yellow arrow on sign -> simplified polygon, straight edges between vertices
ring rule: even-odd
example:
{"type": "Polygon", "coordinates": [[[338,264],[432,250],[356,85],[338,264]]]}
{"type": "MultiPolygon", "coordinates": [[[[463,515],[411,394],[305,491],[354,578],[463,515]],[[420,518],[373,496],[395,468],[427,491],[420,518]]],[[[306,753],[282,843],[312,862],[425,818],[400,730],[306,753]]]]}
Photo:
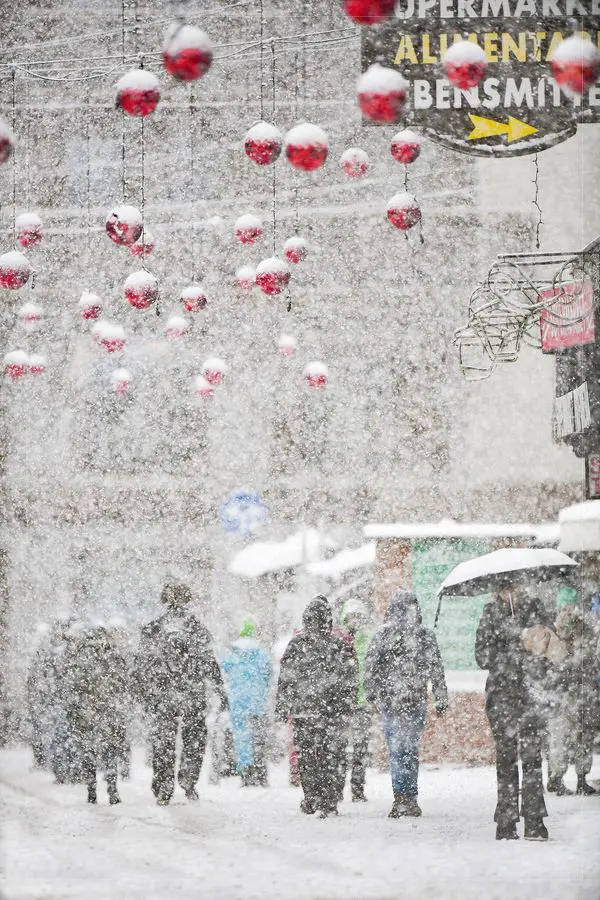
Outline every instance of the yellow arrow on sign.
{"type": "Polygon", "coordinates": [[[471,141],[496,136],[506,135],[509,143],[526,137],[539,131],[540,130],[522,121],[510,116],[507,123],[500,122],[471,114],[468,115],[474,127],[467,139],[471,141]]]}

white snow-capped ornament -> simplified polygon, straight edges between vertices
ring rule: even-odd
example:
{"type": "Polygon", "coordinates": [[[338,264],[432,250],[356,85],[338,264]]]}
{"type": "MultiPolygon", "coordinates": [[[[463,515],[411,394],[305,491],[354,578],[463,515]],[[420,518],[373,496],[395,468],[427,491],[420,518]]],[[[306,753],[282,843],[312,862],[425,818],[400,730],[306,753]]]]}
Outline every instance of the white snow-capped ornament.
{"type": "Polygon", "coordinates": [[[467,40],[462,40],[455,43],[447,49],[442,58],[442,64],[448,80],[457,88],[464,90],[477,86],[484,78],[487,67],[487,58],[483,49],[477,43],[467,40]]]}
{"type": "Polygon", "coordinates": [[[391,143],[390,150],[392,157],[397,161],[406,165],[413,163],[418,157],[421,151],[421,137],[415,132],[409,129],[405,129],[394,136],[391,143]]]}
{"type": "Polygon", "coordinates": [[[328,368],[325,364],[319,361],[315,361],[306,365],[303,371],[303,378],[308,387],[312,389],[321,390],[327,388],[329,376],[328,368]]]}
{"type": "Polygon", "coordinates": [[[235,281],[237,288],[242,291],[250,291],[256,286],[256,269],[251,266],[241,266],[236,270],[235,281]]]}
{"type": "Polygon", "coordinates": [[[157,77],[149,71],[142,69],[132,69],[120,78],[116,85],[116,107],[121,109],[130,116],[145,117],[154,111],[160,99],[160,86],[157,77]]]}
{"type": "Polygon", "coordinates": [[[264,230],[262,220],[257,216],[250,214],[246,214],[239,217],[235,223],[235,234],[239,241],[244,244],[253,244],[262,237],[264,230]]]}
{"type": "Polygon", "coordinates": [[[42,321],[43,311],[41,307],[36,304],[28,301],[27,303],[23,304],[18,311],[18,315],[21,322],[26,331],[30,332],[34,332],[38,330],[42,321]]]}
{"type": "Polygon", "coordinates": [[[140,237],[133,243],[129,247],[129,251],[131,255],[140,258],[147,256],[153,253],[155,248],[155,242],[154,238],[150,232],[143,228],[140,237]]]}
{"type": "Polygon", "coordinates": [[[285,241],[283,251],[283,255],[286,261],[296,265],[306,258],[308,251],[306,242],[301,236],[294,236],[285,241]]]}
{"type": "Polygon", "coordinates": [[[98,319],[102,311],[102,302],[99,296],[90,292],[84,291],[78,303],[82,318],[85,320],[94,320],[98,319]]]}
{"type": "Polygon", "coordinates": [[[123,351],[125,344],[125,333],[123,327],[115,323],[105,320],[99,320],[92,328],[91,332],[93,340],[109,353],[117,353],[123,351]]]}
{"type": "Polygon", "coordinates": [[[182,81],[192,81],[203,77],[211,67],[213,56],[212,44],[207,34],[196,26],[177,21],[171,24],[166,33],[163,46],[163,61],[166,71],[174,77],[182,81]]]}
{"type": "Polygon", "coordinates": [[[421,211],[418,203],[414,196],[404,191],[393,196],[387,204],[387,218],[394,227],[406,232],[421,220],[421,211]]]}
{"type": "Polygon", "coordinates": [[[45,374],[47,365],[46,358],[40,354],[31,354],[28,359],[28,372],[32,375],[41,375],[45,374]]]}
{"type": "Polygon", "coordinates": [[[382,124],[396,123],[401,120],[408,89],[408,83],[396,69],[387,68],[375,63],[368,68],[359,78],[357,84],[357,99],[363,115],[371,121],[382,124]]]}
{"type": "Polygon", "coordinates": [[[211,383],[203,375],[199,375],[195,380],[195,389],[197,396],[203,399],[211,398],[214,394],[214,389],[211,383]]]}
{"type": "Polygon", "coordinates": [[[21,252],[14,250],[0,255],[0,287],[12,290],[19,289],[25,285],[31,276],[32,269],[28,260],[21,252]]]}
{"type": "Polygon", "coordinates": [[[4,373],[6,377],[13,381],[17,381],[27,374],[29,361],[28,354],[22,350],[14,350],[5,354],[4,359],[4,373]]]}
{"type": "Polygon", "coordinates": [[[198,313],[205,309],[207,303],[207,299],[202,285],[192,284],[182,290],[179,300],[185,312],[192,313],[198,313]]]}
{"type": "Polygon", "coordinates": [[[369,166],[369,158],[366,152],[359,148],[352,147],[342,153],[339,163],[345,175],[349,178],[358,179],[363,177],[367,174],[369,166]]]}
{"type": "Polygon", "coordinates": [[[223,384],[227,370],[227,367],[225,363],[222,359],[216,357],[212,357],[207,359],[202,366],[201,373],[202,375],[211,386],[218,386],[223,384]]]}
{"type": "Polygon", "coordinates": [[[326,133],[318,126],[304,122],[290,129],[285,136],[285,150],[287,159],[294,168],[304,171],[313,171],[323,166],[327,158],[329,150],[329,142],[326,133]]]}
{"type": "Polygon", "coordinates": [[[282,334],[279,338],[278,343],[278,348],[279,354],[283,357],[289,358],[295,356],[298,348],[297,340],[291,335],[282,334]]]}
{"type": "Polygon", "coordinates": [[[15,223],[16,241],[25,249],[31,249],[40,244],[43,238],[43,223],[41,217],[35,213],[23,213],[16,218],[15,223]]]}
{"type": "Polygon", "coordinates": [[[580,95],[596,81],[600,67],[600,53],[594,44],[588,39],[574,34],[560,43],[554,52],[551,61],[552,74],[555,80],[566,93],[580,95]]]}
{"type": "Polygon", "coordinates": [[[188,332],[189,325],[186,319],[180,316],[174,315],[167,320],[165,327],[165,334],[171,339],[180,339],[188,332]]]}
{"type": "Polygon", "coordinates": [[[111,374],[110,379],[112,388],[118,395],[122,396],[126,394],[129,390],[131,382],[131,375],[128,369],[122,368],[117,368],[111,374]]]}
{"type": "Polygon", "coordinates": [[[124,204],[114,207],[109,214],[106,221],[106,231],[110,239],[115,243],[119,245],[130,245],[137,241],[142,233],[143,227],[143,221],[141,213],[137,208],[131,205],[124,204]]]}
{"type": "Polygon", "coordinates": [[[256,124],[249,129],[244,139],[244,150],[249,159],[258,165],[267,165],[275,162],[280,155],[283,142],[283,137],[280,131],[273,125],[264,121],[256,124]]]}
{"type": "Polygon", "coordinates": [[[0,165],[6,163],[10,157],[14,148],[15,140],[12,130],[6,122],[0,116],[0,165]]]}
{"type": "Polygon", "coordinates": [[[129,275],[124,284],[124,297],[131,306],[136,309],[147,309],[159,300],[159,291],[158,282],[155,276],[145,270],[140,270],[129,275]]]}
{"type": "Polygon", "coordinates": [[[281,293],[287,286],[291,276],[291,272],[286,262],[275,257],[271,257],[262,261],[257,267],[255,279],[258,286],[265,294],[274,295],[281,293]]]}

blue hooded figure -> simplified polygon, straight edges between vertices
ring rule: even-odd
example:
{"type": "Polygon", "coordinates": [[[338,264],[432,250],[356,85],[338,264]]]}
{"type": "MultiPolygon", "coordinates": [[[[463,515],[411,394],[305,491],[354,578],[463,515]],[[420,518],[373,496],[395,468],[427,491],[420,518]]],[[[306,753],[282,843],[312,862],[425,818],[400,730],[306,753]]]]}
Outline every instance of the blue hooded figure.
{"type": "Polygon", "coordinates": [[[267,769],[265,755],[268,726],[267,708],[273,672],[272,660],[255,639],[256,629],[254,621],[249,617],[243,623],[239,639],[235,641],[222,665],[228,691],[230,714],[238,770],[244,786],[267,786],[267,769]]]}

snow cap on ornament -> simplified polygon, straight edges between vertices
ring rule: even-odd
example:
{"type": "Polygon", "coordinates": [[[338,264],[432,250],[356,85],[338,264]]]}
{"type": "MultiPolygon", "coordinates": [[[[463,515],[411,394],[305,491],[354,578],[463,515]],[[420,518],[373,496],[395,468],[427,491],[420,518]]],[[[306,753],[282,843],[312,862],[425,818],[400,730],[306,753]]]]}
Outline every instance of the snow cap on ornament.
{"type": "Polygon", "coordinates": [[[252,290],[256,284],[256,269],[251,266],[243,266],[236,269],[235,280],[236,286],[239,290],[246,291],[252,290]]]}
{"type": "Polygon", "coordinates": [[[125,344],[125,333],[123,328],[119,325],[106,320],[100,320],[93,325],[92,330],[92,336],[95,341],[109,353],[121,352],[124,348],[125,344]]]}
{"type": "Polygon", "coordinates": [[[349,148],[340,156],[339,164],[347,177],[356,179],[364,177],[367,174],[369,166],[369,159],[367,153],[363,150],[359,148],[349,148]]]}
{"type": "Polygon", "coordinates": [[[153,253],[155,246],[155,241],[151,233],[147,230],[144,227],[140,236],[134,243],[130,244],[129,249],[130,254],[136,257],[144,257],[153,253]]]}
{"type": "Polygon", "coordinates": [[[166,70],[169,74],[182,81],[191,81],[196,80],[204,76],[210,68],[213,60],[213,54],[212,45],[207,34],[196,26],[175,22],[168,27],[163,44],[163,62],[166,70]]]}
{"type": "Polygon", "coordinates": [[[111,374],[110,379],[113,390],[118,394],[122,396],[126,394],[130,388],[131,378],[130,372],[124,368],[117,368],[111,374]]]}
{"type": "Polygon", "coordinates": [[[405,129],[394,136],[390,146],[391,155],[397,161],[405,165],[413,163],[417,159],[420,154],[421,148],[421,136],[409,129],[405,129]]]}
{"type": "Polygon", "coordinates": [[[291,335],[282,334],[278,341],[278,350],[280,355],[284,357],[292,357],[296,354],[298,346],[297,340],[291,335]]]}
{"type": "Polygon", "coordinates": [[[81,311],[81,315],[84,320],[94,320],[98,319],[102,311],[102,302],[99,296],[90,292],[84,291],[81,296],[78,305],[81,311]]]}
{"type": "Polygon", "coordinates": [[[35,213],[23,213],[16,218],[15,222],[16,240],[24,249],[31,249],[40,244],[43,238],[43,222],[39,215],[35,213]]]}
{"type": "Polygon", "coordinates": [[[143,228],[143,221],[141,213],[136,207],[124,204],[114,207],[106,219],[106,231],[110,239],[115,243],[119,245],[131,245],[141,236],[143,228]]]}
{"type": "Polygon", "coordinates": [[[27,258],[20,251],[14,250],[0,255],[0,287],[12,290],[18,289],[24,286],[30,278],[32,270],[27,258]]]}
{"type": "Polygon", "coordinates": [[[263,292],[270,295],[278,294],[287,287],[291,276],[290,269],[286,262],[275,257],[271,257],[262,261],[256,268],[256,283],[263,292]]]}
{"type": "Polygon", "coordinates": [[[250,214],[246,214],[239,217],[235,223],[235,234],[239,241],[244,244],[254,244],[263,235],[264,231],[262,220],[257,216],[250,214]]]}
{"type": "Polygon", "coordinates": [[[379,24],[391,18],[394,12],[396,0],[342,0],[343,9],[347,16],[360,25],[367,26],[379,24]]]}
{"type": "Polygon", "coordinates": [[[165,327],[165,334],[171,339],[178,339],[183,337],[186,333],[188,331],[189,325],[186,319],[180,316],[174,315],[167,320],[165,327]]]}
{"type": "Polygon", "coordinates": [[[222,359],[215,357],[211,357],[204,362],[201,371],[202,375],[211,386],[217,386],[223,384],[227,370],[227,367],[225,363],[222,359]]]}
{"type": "Polygon", "coordinates": [[[591,41],[578,35],[573,35],[560,43],[554,52],[551,62],[552,74],[555,80],[567,94],[581,94],[597,80],[600,64],[600,53],[591,41]]]}
{"type": "Polygon", "coordinates": [[[203,311],[207,304],[207,298],[201,285],[192,284],[182,290],[179,299],[184,310],[189,313],[195,313],[203,311]]]}
{"type": "Polygon", "coordinates": [[[37,331],[40,326],[43,314],[43,311],[41,307],[31,302],[27,302],[21,306],[18,312],[19,318],[25,329],[29,332],[37,331]]]}
{"type": "Polygon", "coordinates": [[[214,393],[214,389],[211,383],[203,375],[199,375],[195,380],[195,390],[197,395],[203,399],[206,399],[212,397],[214,393]]]}
{"type": "Polygon", "coordinates": [[[408,83],[397,70],[385,67],[375,63],[370,66],[358,79],[357,88],[357,96],[359,105],[363,115],[371,121],[383,124],[396,123],[401,119],[408,90],[408,83]]]}
{"type": "Polygon", "coordinates": [[[147,309],[159,299],[159,293],[158,282],[155,276],[145,270],[140,270],[129,275],[124,284],[124,297],[133,308],[138,309],[147,309]]]}
{"type": "Polygon", "coordinates": [[[283,250],[283,254],[286,261],[295,264],[299,263],[306,258],[308,251],[306,242],[301,236],[294,236],[285,241],[283,250]]]}
{"type": "Polygon", "coordinates": [[[484,50],[477,44],[469,40],[460,40],[447,49],[442,58],[443,67],[449,81],[457,88],[464,90],[477,86],[482,80],[487,68],[487,59],[484,50]]]}
{"type": "Polygon", "coordinates": [[[323,389],[327,387],[329,374],[327,367],[323,362],[315,361],[308,364],[303,371],[303,377],[307,385],[312,389],[323,389]]]}
{"type": "Polygon", "coordinates": [[[4,119],[0,118],[0,165],[6,163],[10,157],[14,148],[15,140],[13,132],[4,119]]]}
{"type": "Polygon", "coordinates": [[[257,165],[267,165],[275,162],[280,155],[283,141],[283,137],[280,131],[272,124],[262,121],[251,127],[244,138],[244,149],[247,156],[257,165]]]}
{"type": "Polygon", "coordinates": [[[18,380],[27,374],[29,361],[28,354],[22,350],[14,350],[5,354],[4,359],[4,372],[5,376],[13,381],[18,380]]]}
{"type": "Polygon", "coordinates": [[[28,358],[28,372],[32,375],[41,375],[45,374],[47,365],[46,358],[40,354],[31,354],[28,358]]]}
{"type": "Polygon", "coordinates": [[[142,69],[132,69],[120,78],[116,85],[116,107],[121,109],[130,116],[145,117],[154,111],[160,99],[160,88],[158,79],[149,71],[142,69]]]}
{"type": "Polygon", "coordinates": [[[303,171],[312,171],[318,169],[325,163],[329,149],[329,143],[326,133],[318,126],[308,123],[301,123],[286,133],[285,144],[286,157],[293,167],[303,171]]]}
{"type": "Polygon", "coordinates": [[[418,223],[421,218],[421,211],[418,203],[414,196],[408,193],[402,192],[393,196],[387,204],[387,217],[391,224],[397,228],[404,231],[408,230],[418,223]]]}

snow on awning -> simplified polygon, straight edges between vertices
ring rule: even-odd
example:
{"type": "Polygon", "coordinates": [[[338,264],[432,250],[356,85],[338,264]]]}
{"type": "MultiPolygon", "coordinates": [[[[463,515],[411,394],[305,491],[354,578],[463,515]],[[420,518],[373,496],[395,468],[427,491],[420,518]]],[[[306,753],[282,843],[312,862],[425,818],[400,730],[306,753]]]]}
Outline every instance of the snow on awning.
{"type": "Polygon", "coordinates": [[[559,549],[563,551],[587,551],[600,550],[600,500],[590,500],[562,509],[559,514],[559,522],[560,534],[559,549]]]}
{"type": "Polygon", "coordinates": [[[344,550],[327,560],[309,564],[306,568],[311,575],[316,575],[335,580],[339,579],[346,572],[372,565],[376,558],[376,542],[372,541],[352,550],[344,550]]]}
{"type": "Polygon", "coordinates": [[[251,544],[240,551],[233,557],[228,566],[228,571],[233,574],[248,578],[256,578],[266,574],[293,568],[309,563],[314,563],[321,559],[323,550],[334,547],[331,541],[314,528],[308,528],[297,532],[281,542],[258,542],[251,544]]]}
{"type": "Polygon", "coordinates": [[[437,523],[424,524],[418,523],[406,523],[372,524],[364,527],[364,537],[378,539],[399,539],[412,540],[435,539],[500,539],[504,538],[521,539],[538,539],[543,530],[552,526],[548,525],[537,526],[525,523],[461,523],[450,520],[443,520],[437,523]]]}

